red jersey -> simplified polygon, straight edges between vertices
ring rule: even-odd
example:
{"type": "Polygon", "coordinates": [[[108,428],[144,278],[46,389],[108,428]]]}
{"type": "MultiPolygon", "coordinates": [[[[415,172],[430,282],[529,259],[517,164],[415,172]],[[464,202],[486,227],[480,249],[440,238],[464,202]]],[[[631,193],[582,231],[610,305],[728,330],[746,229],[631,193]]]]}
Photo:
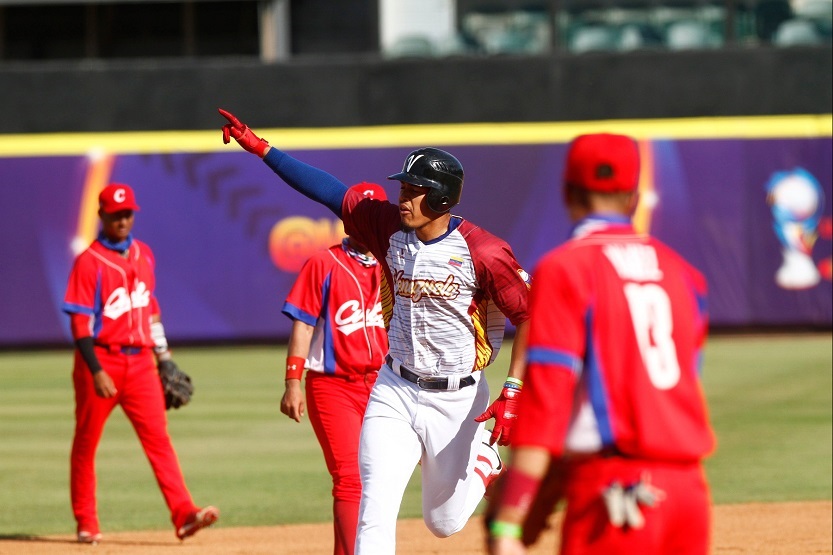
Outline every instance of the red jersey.
{"type": "Polygon", "coordinates": [[[134,239],[129,246],[126,257],[108,248],[97,239],[76,258],[70,274],[62,310],[68,314],[77,313],[90,315],[91,334],[97,344],[108,345],[154,347],[150,332],[150,317],[160,312],[155,296],[155,259],[150,247],[142,242],[134,239]]]}
{"type": "Polygon", "coordinates": [[[705,278],[670,248],[651,237],[637,234],[627,220],[607,217],[585,220],[569,242],[545,255],[536,267],[530,298],[531,309],[526,378],[513,445],[542,445],[555,455],[566,453],[590,453],[612,448],[626,456],[671,461],[699,460],[713,449],[714,441],[699,380],[701,353],[707,331],[705,278]]]}
{"type": "Polygon", "coordinates": [[[379,263],[368,266],[354,259],[340,243],[312,256],[303,266],[284,304],[283,312],[291,318],[296,319],[315,327],[306,366],[309,370],[339,375],[352,374],[364,374],[378,370],[384,363],[384,358],[387,351],[387,338],[379,293],[380,276],[379,263]]]}

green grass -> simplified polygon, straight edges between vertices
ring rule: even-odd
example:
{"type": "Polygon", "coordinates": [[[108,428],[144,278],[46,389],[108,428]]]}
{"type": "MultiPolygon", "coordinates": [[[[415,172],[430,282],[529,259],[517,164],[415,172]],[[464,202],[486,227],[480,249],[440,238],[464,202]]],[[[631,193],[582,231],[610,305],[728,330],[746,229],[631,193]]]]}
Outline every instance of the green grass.
{"type": "MultiPolygon", "coordinates": [[[[282,524],[331,520],[331,483],[308,419],[298,424],[279,413],[285,347],[181,348],[174,352],[179,365],[193,376],[197,392],[190,406],[168,413],[170,430],[190,490],[198,504],[216,504],[222,509],[224,526],[282,524]]],[[[712,338],[707,348],[704,381],[719,445],[706,464],[715,503],[833,499],[831,480],[832,394],[831,335],[712,338]]],[[[45,352],[0,353],[0,516],[0,536],[74,533],[68,490],[68,458],[74,423],[70,350],[45,352]]],[[[97,457],[99,512],[105,530],[169,529],[168,513],[135,434],[119,408],[109,419],[97,457]]],[[[417,471],[406,493],[400,515],[404,518],[420,516],[420,483],[417,471]]],[[[504,377],[509,351],[508,345],[487,374],[494,394],[504,377]]]]}
{"type": "Polygon", "coordinates": [[[775,336],[711,339],[706,352],[704,383],[718,440],[717,451],[706,463],[714,501],[718,503],[733,503],[749,501],[826,500],[833,498],[833,476],[830,471],[833,458],[833,378],[831,334],[808,336],[775,336]]]}

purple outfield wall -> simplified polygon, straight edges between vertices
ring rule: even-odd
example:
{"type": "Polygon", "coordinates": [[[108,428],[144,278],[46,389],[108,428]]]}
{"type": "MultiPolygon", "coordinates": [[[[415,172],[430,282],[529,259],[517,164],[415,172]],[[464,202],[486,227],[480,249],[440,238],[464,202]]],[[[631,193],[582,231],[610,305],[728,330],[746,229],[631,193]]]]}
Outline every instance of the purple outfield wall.
{"type": "MultiPolygon", "coordinates": [[[[34,156],[0,155],[0,347],[69,343],[68,318],[59,310],[74,254],[73,243],[87,242],[96,225],[94,194],[105,181],[127,182],[136,189],[140,208],[133,233],[152,246],[157,256],[159,297],[169,339],[179,341],[285,340],[291,327],[280,311],[300,263],[314,250],[336,242],[343,230],[329,211],[290,189],[261,162],[233,145],[219,152],[118,154],[102,162],[86,155],[34,156]]],[[[830,326],[833,321],[831,294],[831,140],[828,136],[801,138],[642,140],[643,166],[638,224],[678,250],[705,274],[709,282],[711,323],[722,326],[830,326]]],[[[567,141],[544,144],[437,146],[454,152],[467,170],[462,202],[454,211],[509,241],[522,265],[532,271],[539,256],[565,239],[570,227],[560,203],[559,183],[567,141]]],[[[411,147],[291,150],[297,158],[332,173],[348,184],[364,180],[380,182],[394,199],[399,185],[384,178],[398,170],[411,147]]]]}

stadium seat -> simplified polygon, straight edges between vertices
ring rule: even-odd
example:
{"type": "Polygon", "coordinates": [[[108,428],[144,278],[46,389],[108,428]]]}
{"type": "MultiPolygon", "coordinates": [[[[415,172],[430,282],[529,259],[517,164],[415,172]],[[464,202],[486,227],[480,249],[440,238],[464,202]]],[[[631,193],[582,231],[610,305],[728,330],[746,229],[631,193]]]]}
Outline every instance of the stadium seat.
{"type": "Polygon", "coordinates": [[[432,57],[435,55],[433,42],[427,37],[419,35],[407,35],[399,38],[388,48],[385,50],[384,55],[391,58],[410,57],[432,57]]]}
{"type": "Polygon", "coordinates": [[[666,44],[669,49],[674,50],[703,49],[714,48],[720,46],[722,39],[706,24],[702,22],[693,20],[687,21],[679,21],[671,24],[668,28],[666,36],[666,44]]]}
{"type": "Polygon", "coordinates": [[[528,11],[518,10],[506,11],[470,12],[463,17],[462,24],[462,30],[468,36],[473,37],[482,51],[489,54],[516,53],[537,53],[546,51],[549,47],[550,27],[546,14],[528,11]]]}
{"type": "Polygon", "coordinates": [[[833,19],[833,0],[795,0],[792,4],[793,12],[796,17],[817,20],[825,20],[833,19]]]}
{"type": "Polygon", "coordinates": [[[578,53],[597,51],[612,51],[617,50],[618,40],[618,34],[616,28],[598,25],[589,25],[576,28],[569,39],[568,47],[571,52],[578,53]]]}
{"type": "Polygon", "coordinates": [[[620,31],[618,46],[619,50],[627,51],[639,49],[644,46],[644,41],[640,31],[635,25],[625,25],[620,31]]]}
{"type": "Polygon", "coordinates": [[[785,47],[818,44],[822,42],[822,38],[812,22],[802,19],[789,19],[780,24],[773,36],[773,42],[776,46],[785,47]]]}
{"type": "Polygon", "coordinates": [[[641,24],[633,23],[628,23],[619,28],[617,47],[619,51],[629,51],[650,48],[662,47],[662,37],[653,27],[641,24]]]}

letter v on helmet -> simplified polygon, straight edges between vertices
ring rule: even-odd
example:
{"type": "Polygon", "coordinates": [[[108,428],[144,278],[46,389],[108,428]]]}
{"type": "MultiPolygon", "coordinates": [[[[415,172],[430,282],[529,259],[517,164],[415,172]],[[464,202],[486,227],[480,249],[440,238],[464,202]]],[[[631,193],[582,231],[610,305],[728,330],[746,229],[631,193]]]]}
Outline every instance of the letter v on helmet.
{"type": "Polygon", "coordinates": [[[411,168],[416,161],[424,155],[422,154],[418,155],[409,157],[409,158],[406,165],[406,171],[410,171],[411,168]]]}

